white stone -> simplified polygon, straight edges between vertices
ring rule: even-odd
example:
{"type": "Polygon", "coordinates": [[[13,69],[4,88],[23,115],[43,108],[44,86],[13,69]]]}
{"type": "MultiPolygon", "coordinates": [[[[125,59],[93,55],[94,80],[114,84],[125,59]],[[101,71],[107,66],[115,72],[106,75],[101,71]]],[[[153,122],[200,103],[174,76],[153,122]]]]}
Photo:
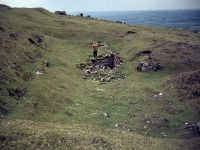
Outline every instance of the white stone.
{"type": "Polygon", "coordinates": [[[36,70],[36,75],[42,75],[44,73],[37,71],[36,70]]]}

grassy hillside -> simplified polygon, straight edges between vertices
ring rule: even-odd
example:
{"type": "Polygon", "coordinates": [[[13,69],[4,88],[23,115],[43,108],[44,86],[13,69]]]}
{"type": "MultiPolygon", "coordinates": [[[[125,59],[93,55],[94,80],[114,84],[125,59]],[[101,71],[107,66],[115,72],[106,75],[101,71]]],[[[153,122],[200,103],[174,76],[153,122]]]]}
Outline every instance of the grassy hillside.
{"type": "Polygon", "coordinates": [[[17,9],[0,5],[0,57],[0,85],[0,112],[1,116],[0,123],[0,149],[137,149],[171,149],[198,149],[200,145],[200,137],[184,128],[185,122],[197,124],[200,120],[200,84],[199,80],[200,48],[200,35],[189,31],[150,27],[124,25],[107,21],[101,21],[89,18],[56,15],[42,8],[30,9],[23,8],[17,9]],[[77,65],[85,62],[92,57],[91,42],[100,40],[107,44],[109,48],[101,48],[98,54],[110,53],[110,50],[119,53],[123,60],[123,64],[115,71],[125,74],[126,78],[122,80],[110,82],[103,84],[97,81],[83,79],[85,72],[79,69],[77,65]],[[156,72],[139,72],[135,69],[141,59],[135,56],[138,52],[147,49],[152,50],[152,58],[164,65],[163,70],[156,72]],[[162,96],[153,96],[157,93],[163,92],[162,96]],[[35,71],[41,71],[42,75],[37,75],[35,71]],[[132,30],[134,34],[126,34],[132,30]],[[48,61],[48,66],[43,62],[48,61]],[[190,88],[194,89],[187,92],[190,88]]]}

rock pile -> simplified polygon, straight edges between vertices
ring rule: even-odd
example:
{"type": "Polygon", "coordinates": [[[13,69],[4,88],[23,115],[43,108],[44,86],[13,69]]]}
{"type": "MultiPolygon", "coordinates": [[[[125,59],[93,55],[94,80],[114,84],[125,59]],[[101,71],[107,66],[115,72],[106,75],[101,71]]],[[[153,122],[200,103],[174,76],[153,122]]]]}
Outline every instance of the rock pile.
{"type": "Polygon", "coordinates": [[[193,123],[186,123],[185,122],[184,129],[188,129],[192,134],[200,136],[200,122],[199,122],[195,124],[193,123]]]}
{"type": "Polygon", "coordinates": [[[116,70],[123,62],[121,57],[119,57],[119,55],[115,53],[111,53],[113,54],[106,54],[100,55],[95,59],[93,58],[91,59],[86,63],[79,64],[76,66],[82,70],[83,70],[87,73],[86,76],[82,77],[85,79],[91,79],[96,81],[105,82],[109,82],[113,80],[117,80],[124,79],[125,77],[125,75],[121,72],[117,72],[116,70]]]}
{"type": "Polygon", "coordinates": [[[140,58],[140,61],[137,67],[135,68],[139,71],[142,72],[153,71],[157,71],[162,69],[164,67],[161,64],[151,57],[151,55],[152,51],[148,50],[143,50],[145,51],[141,51],[136,54],[137,55],[135,56],[140,58]]]}

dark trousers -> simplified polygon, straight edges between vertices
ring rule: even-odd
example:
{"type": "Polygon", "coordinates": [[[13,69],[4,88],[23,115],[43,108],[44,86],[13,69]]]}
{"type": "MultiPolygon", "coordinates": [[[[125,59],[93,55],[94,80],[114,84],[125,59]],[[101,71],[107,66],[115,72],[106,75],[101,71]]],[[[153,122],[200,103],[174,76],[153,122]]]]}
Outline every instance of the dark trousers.
{"type": "Polygon", "coordinates": [[[93,51],[93,55],[95,59],[97,56],[97,51],[93,51]]]}

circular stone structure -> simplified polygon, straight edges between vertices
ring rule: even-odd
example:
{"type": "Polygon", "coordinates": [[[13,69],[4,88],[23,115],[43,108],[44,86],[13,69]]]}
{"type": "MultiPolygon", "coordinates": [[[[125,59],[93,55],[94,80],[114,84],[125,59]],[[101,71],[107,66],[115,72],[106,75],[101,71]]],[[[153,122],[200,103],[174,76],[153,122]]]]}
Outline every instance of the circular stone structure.
{"type": "Polygon", "coordinates": [[[123,72],[118,70],[119,66],[121,66],[123,62],[122,58],[118,56],[120,55],[116,53],[112,53],[110,54],[104,54],[100,55],[96,58],[89,59],[86,63],[78,64],[77,67],[85,71],[86,75],[82,77],[85,79],[97,81],[104,82],[110,82],[114,80],[118,80],[123,79],[126,77],[123,72]]]}

